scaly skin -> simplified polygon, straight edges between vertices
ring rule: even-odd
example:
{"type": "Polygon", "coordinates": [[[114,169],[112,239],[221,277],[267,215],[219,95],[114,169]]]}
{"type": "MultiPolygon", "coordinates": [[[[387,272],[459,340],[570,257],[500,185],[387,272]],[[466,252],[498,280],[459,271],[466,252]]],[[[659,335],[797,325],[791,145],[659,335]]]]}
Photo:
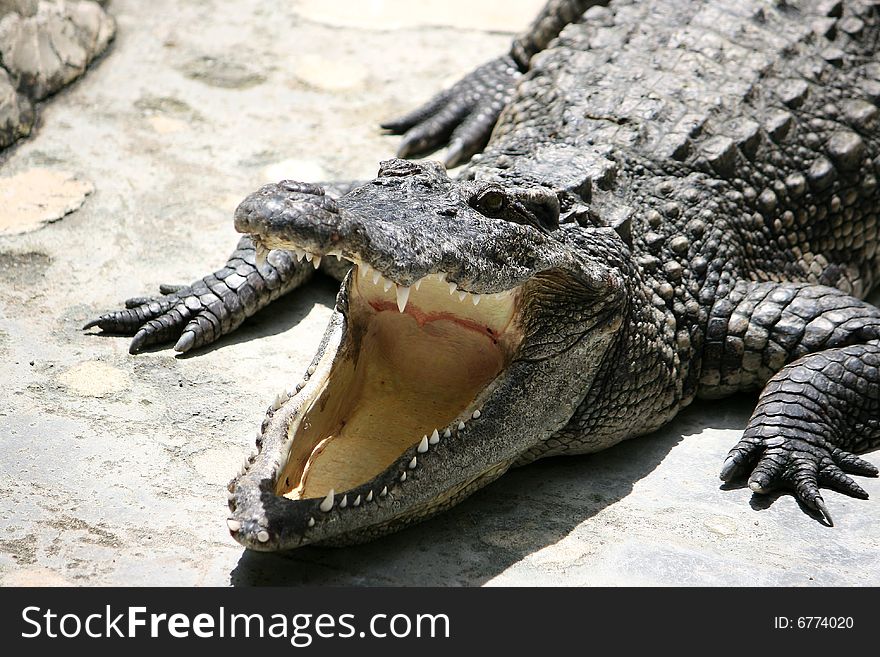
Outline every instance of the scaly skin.
{"type": "MultiPolygon", "coordinates": [[[[516,84],[486,147],[454,182],[435,167],[385,163],[377,179],[332,201],[314,186],[290,182],[264,188],[244,201],[235,215],[237,228],[272,248],[303,248],[321,256],[334,251],[402,286],[441,271],[462,291],[486,294],[522,285],[524,339],[499,388],[480,398],[482,412],[420,459],[411,473],[406,468],[415,446],[376,481],[388,488],[387,496],[354,509],[340,493],[325,500],[287,500],[272,493],[289,421],[299,413],[309,387],[275,403],[264,425],[260,454],[231,485],[232,534],[255,549],[279,549],[311,542],[345,542],[371,538],[437,512],[510,468],[549,455],[593,452],[661,427],[697,397],[717,398],[748,389],[761,392],[754,415],[722,467],[723,480],[746,475],[754,492],[790,488],[807,509],[832,523],[820,486],[864,498],[850,474],[876,476],[876,468],[853,455],[880,446],[880,310],[862,300],[877,283],[880,66],[875,61],[880,21],[876,3],[820,0],[777,5],[745,0],[619,2],[589,9],[549,44],[540,34],[518,42],[522,52],[538,51],[524,72],[500,77],[516,84]],[[475,201],[490,188],[505,196],[504,213],[495,215],[475,201]]],[[[500,66],[492,63],[401,123],[432,148],[453,133],[444,117],[484,84],[473,84],[500,66]]],[[[319,365],[346,331],[349,281],[343,285],[336,314],[314,363],[319,365]]],[[[558,17],[584,4],[559,1],[544,12],[558,17]]]]}

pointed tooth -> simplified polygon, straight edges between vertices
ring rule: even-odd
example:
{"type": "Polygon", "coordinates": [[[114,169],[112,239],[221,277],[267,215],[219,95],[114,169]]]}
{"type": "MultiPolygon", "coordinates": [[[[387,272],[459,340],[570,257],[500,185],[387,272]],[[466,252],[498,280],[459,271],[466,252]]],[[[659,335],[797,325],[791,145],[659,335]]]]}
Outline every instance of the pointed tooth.
{"type": "Polygon", "coordinates": [[[232,519],[227,519],[227,525],[230,532],[235,532],[239,531],[241,527],[241,523],[237,520],[232,519]]]}
{"type": "Polygon", "coordinates": [[[414,469],[417,465],[417,457],[414,456],[410,461],[408,465],[409,469],[414,469]]]}
{"type": "Polygon", "coordinates": [[[297,261],[301,261],[304,257],[305,256],[305,252],[301,249],[297,248],[293,248],[293,253],[297,261]]]}
{"type": "Polygon", "coordinates": [[[475,306],[479,304],[481,298],[481,294],[473,294],[472,297],[472,302],[475,306]]]}
{"type": "Polygon", "coordinates": [[[319,255],[315,255],[312,261],[313,266],[316,270],[319,268],[322,258],[323,257],[319,255]]]}
{"type": "Polygon", "coordinates": [[[348,504],[347,494],[345,494],[339,504],[339,508],[345,508],[349,505],[348,504]]]}
{"type": "Polygon", "coordinates": [[[310,365],[307,370],[308,375],[313,375],[316,370],[316,368],[314,365],[310,365]]]}
{"type": "Polygon", "coordinates": [[[399,480],[401,481],[399,482],[405,482],[407,477],[407,473],[405,472],[403,472],[400,476],[399,480]]]}
{"type": "Polygon", "coordinates": [[[428,445],[429,441],[427,435],[424,435],[417,448],[417,453],[424,453],[428,451],[428,445]]]}
{"type": "Polygon", "coordinates": [[[443,282],[445,281],[447,275],[446,272],[439,272],[435,275],[437,275],[438,281],[443,282]]]}
{"type": "Polygon", "coordinates": [[[308,527],[310,527],[310,528],[315,526],[315,521],[314,517],[310,517],[308,523],[308,527]]]}
{"type": "Polygon", "coordinates": [[[460,431],[464,430],[465,426],[465,423],[462,421],[460,421],[458,425],[458,430],[460,431]]]}
{"type": "Polygon", "coordinates": [[[321,503],[319,507],[321,511],[325,512],[329,512],[332,508],[334,503],[334,499],[335,491],[331,488],[327,495],[321,503]]]}
{"type": "Polygon", "coordinates": [[[269,538],[269,534],[266,530],[262,530],[257,533],[257,538],[259,542],[264,543],[268,542],[269,538]]]}
{"type": "Polygon", "coordinates": [[[449,438],[451,437],[451,433],[450,429],[447,428],[444,432],[443,435],[444,438],[449,438]]]}
{"type": "Polygon", "coordinates": [[[381,274],[378,271],[374,270],[373,273],[372,278],[372,282],[374,285],[378,284],[379,279],[381,278],[381,274]]]}
{"type": "Polygon", "coordinates": [[[460,291],[458,294],[458,298],[460,302],[464,301],[464,300],[468,293],[464,291],[460,291]]]}
{"type": "Polygon", "coordinates": [[[473,412],[472,417],[474,419],[478,419],[481,415],[481,411],[478,409],[473,412]]]}
{"type": "Polygon", "coordinates": [[[438,430],[435,428],[428,441],[431,444],[436,444],[439,442],[440,438],[438,430]]]}
{"type": "Polygon", "coordinates": [[[305,257],[306,261],[311,262],[312,262],[314,256],[315,255],[310,252],[306,251],[305,253],[305,257]]]}
{"type": "Polygon", "coordinates": [[[382,490],[379,495],[381,496],[379,497],[383,497],[387,496],[388,491],[387,486],[384,486],[382,490]]]}
{"type": "Polygon", "coordinates": [[[391,286],[395,284],[391,281],[386,279],[383,284],[383,288],[385,292],[389,291],[391,287],[391,286]]]}
{"type": "Polygon", "coordinates": [[[423,279],[418,279],[413,285],[413,287],[417,290],[419,290],[421,283],[423,279]]]}
{"type": "Polygon", "coordinates": [[[359,274],[361,278],[365,278],[367,276],[371,269],[368,264],[360,264],[362,265],[358,265],[359,273],[359,274]]]}
{"type": "Polygon", "coordinates": [[[455,283],[451,282],[447,285],[449,285],[449,292],[450,294],[454,294],[457,288],[455,283]]]}
{"type": "Polygon", "coordinates": [[[365,498],[366,502],[371,502],[373,499],[373,492],[374,491],[370,490],[365,498]]]}
{"type": "Polygon", "coordinates": [[[396,286],[397,304],[400,312],[403,313],[407,304],[409,297],[410,291],[409,287],[396,286]]]}
{"type": "Polygon", "coordinates": [[[353,503],[353,506],[356,507],[360,506],[361,502],[361,496],[359,493],[355,499],[353,503]]]}
{"type": "Polygon", "coordinates": [[[337,253],[333,253],[332,255],[336,258],[337,261],[341,261],[342,260],[342,256],[341,255],[337,253]]]}
{"type": "Polygon", "coordinates": [[[266,262],[269,251],[261,242],[257,242],[255,246],[255,262],[258,267],[264,265],[266,262]]]}

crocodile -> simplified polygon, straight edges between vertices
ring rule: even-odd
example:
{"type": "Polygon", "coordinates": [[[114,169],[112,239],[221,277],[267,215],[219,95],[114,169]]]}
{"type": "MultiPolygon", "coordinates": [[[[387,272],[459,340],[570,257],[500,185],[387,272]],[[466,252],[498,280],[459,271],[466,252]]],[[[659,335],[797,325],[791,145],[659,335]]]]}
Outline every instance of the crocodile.
{"type": "Polygon", "coordinates": [[[419,109],[384,126],[403,137],[397,159],[384,161],[372,181],[333,186],[287,180],[263,186],[244,200],[235,211],[235,227],[244,235],[225,267],[184,287],[167,287],[89,322],[105,332],[133,335],[131,352],[170,341],[181,353],[205,346],[322,269],[343,281],[327,329],[302,380],[273,401],[262,424],[255,451],[229,486],[229,531],[244,547],[263,551],[367,541],[443,511],[515,467],[552,455],[592,453],[658,429],[693,401],[752,391],[758,398],[742,437],[720,466],[722,481],[746,480],[756,494],[788,489],[817,523],[834,524],[821,489],[867,498],[851,475],[877,476],[877,467],[856,455],[880,446],[880,309],[863,300],[877,281],[880,66],[876,60],[880,18],[877,3],[863,0],[657,0],[650,2],[552,0],[506,54],[480,67],[419,109]],[[446,146],[446,165],[466,163],[453,178],[439,161],[402,159],[446,146]]]}

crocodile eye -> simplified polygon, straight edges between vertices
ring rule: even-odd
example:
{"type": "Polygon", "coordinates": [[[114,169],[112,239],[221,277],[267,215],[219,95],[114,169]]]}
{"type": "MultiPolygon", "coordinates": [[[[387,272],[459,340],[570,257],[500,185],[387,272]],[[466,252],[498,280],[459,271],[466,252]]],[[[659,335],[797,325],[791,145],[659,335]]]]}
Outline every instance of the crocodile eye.
{"type": "Polygon", "coordinates": [[[504,194],[496,190],[489,190],[480,195],[477,201],[478,207],[482,212],[491,216],[496,215],[502,211],[506,204],[506,198],[504,194]]]}

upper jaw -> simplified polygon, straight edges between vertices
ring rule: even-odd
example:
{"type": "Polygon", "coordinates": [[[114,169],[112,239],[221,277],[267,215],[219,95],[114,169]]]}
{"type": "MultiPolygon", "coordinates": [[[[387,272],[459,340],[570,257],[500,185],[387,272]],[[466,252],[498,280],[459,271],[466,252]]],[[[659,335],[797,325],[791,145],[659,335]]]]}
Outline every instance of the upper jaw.
{"type": "Polygon", "coordinates": [[[304,188],[304,184],[287,181],[264,186],[246,198],[235,211],[235,226],[238,231],[250,235],[261,249],[287,249],[317,267],[323,257],[336,256],[360,265],[368,265],[401,287],[409,287],[430,274],[443,274],[447,283],[455,283],[459,291],[480,294],[493,294],[516,288],[538,272],[556,267],[572,267],[571,256],[553,237],[527,226],[481,216],[460,202],[455,207],[429,198],[423,207],[418,199],[392,194],[396,190],[381,186],[379,195],[374,185],[382,179],[356,189],[339,199],[330,199],[316,186],[308,186],[308,192],[296,191],[304,188]]]}

